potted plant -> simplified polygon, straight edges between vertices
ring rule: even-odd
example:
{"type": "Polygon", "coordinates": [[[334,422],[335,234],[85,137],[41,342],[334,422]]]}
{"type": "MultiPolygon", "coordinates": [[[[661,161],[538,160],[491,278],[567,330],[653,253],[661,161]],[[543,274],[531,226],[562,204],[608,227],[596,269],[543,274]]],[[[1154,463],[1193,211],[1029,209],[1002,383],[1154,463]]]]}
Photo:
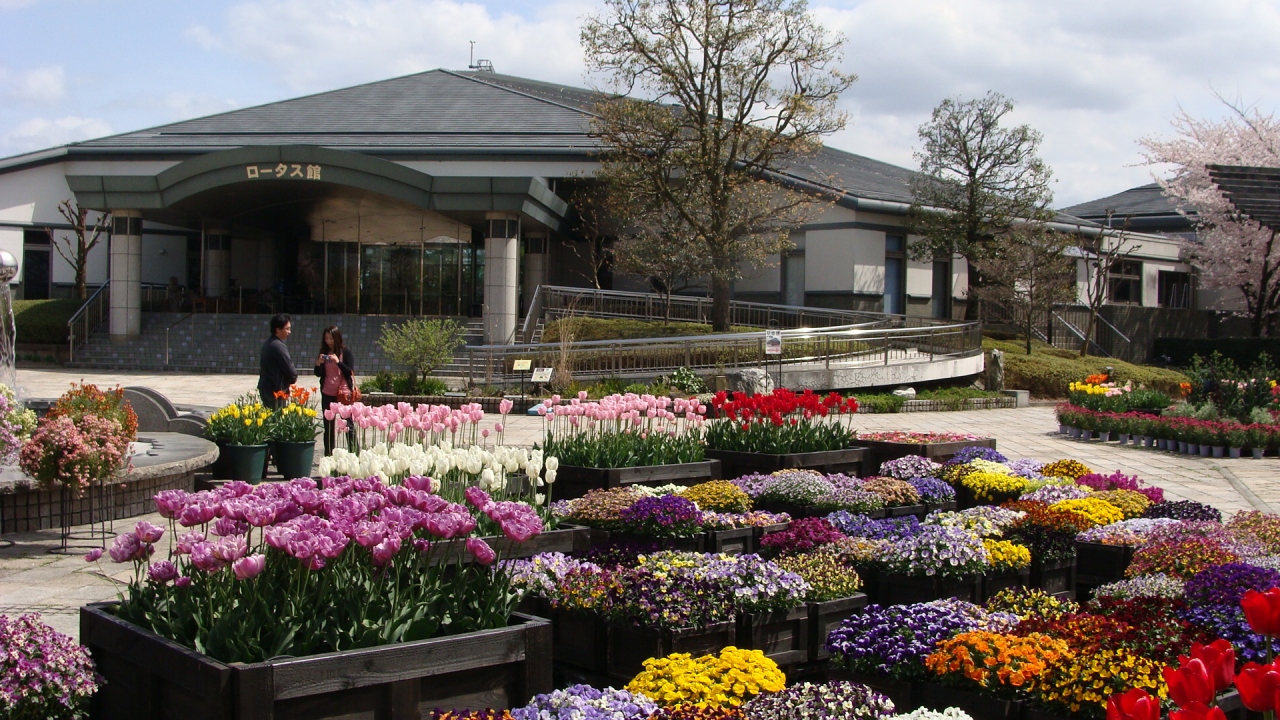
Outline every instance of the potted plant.
{"type": "Polygon", "coordinates": [[[69,498],[79,498],[93,486],[101,487],[103,483],[125,469],[128,464],[130,442],[136,439],[137,418],[121,390],[103,391],[91,384],[75,385],[55,402],[46,415],[39,420],[35,431],[18,452],[20,467],[43,489],[60,490],[69,498]]]}
{"type": "Polygon", "coordinates": [[[808,661],[810,657],[810,610],[804,599],[811,588],[801,575],[789,571],[774,562],[765,561],[754,555],[747,555],[737,559],[734,564],[733,603],[736,614],[736,642],[738,647],[760,650],[778,665],[791,666],[808,661]]]}
{"type": "Polygon", "coordinates": [[[1246,445],[1250,448],[1253,459],[1260,459],[1264,456],[1270,436],[1270,428],[1266,425],[1254,423],[1245,426],[1246,438],[1246,445]]]}
{"type": "Polygon", "coordinates": [[[616,394],[588,403],[585,390],[567,404],[561,404],[559,395],[548,399],[536,408],[545,421],[543,452],[560,460],[558,497],[569,499],[580,497],[593,489],[606,489],[632,484],[694,483],[715,478],[720,474],[719,462],[706,458],[702,437],[706,407],[696,399],[657,397],[650,395],[616,394]]]}
{"type": "Polygon", "coordinates": [[[311,391],[295,385],[288,390],[275,393],[277,397],[286,403],[271,415],[268,422],[269,430],[269,444],[278,471],[285,480],[310,476],[314,459],[315,439],[320,430],[320,419],[316,410],[311,403],[311,391]]]}
{"type": "Polygon", "coordinates": [[[263,478],[266,462],[270,426],[266,424],[273,412],[251,397],[243,397],[236,402],[223,407],[211,415],[205,430],[205,436],[219,446],[220,466],[214,474],[227,479],[256,482],[263,478]]]}
{"type": "Polygon", "coordinates": [[[937,432],[877,431],[857,434],[857,441],[861,444],[866,445],[871,452],[875,462],[881,464],[896,459],[912,455],[921,456],[935,462],[946,462],[966,447],[987,447],[994,450],[996,446],[996,439],[965,433],[937,432]]]}
{"type": "Polygon", "coordinates": [[[785,389],[777,389],[771,394],[748,397],[742,393],[717,393],[711,401],[718,418],[708,422],[705,431],[706,457],[721,460],[724,476],[731,478],[755,472],[772,472],[785,469],[815,469],[826,473],[839,472],[858,474],[867,458],[866,448],[858,447],[850,423],[858,408],[856,397],[843,398],[834,392],[823,397],[808,390],[798,393],[785,389]]]}
{"type": "Polygon", "coordinates": [[[1245,426],[1234,422],[1225,424],[1224,440],[1229,451],[1229,458],[1240,458],[1243,450],[1248,441],[1248,433],[1245,426]]]}
{"type": "Polygon", "coordinates": [[[808,662],[823,661],[831,655],[825,644],[828,635],[848,617],[867,605],[868,596],[860,591],[862,584],[859,574],[835,551],[820,551],[782,556],[775,561],[778,566],[801,577],[808,585],[808,591],[805,595],[809,618],[808,662]]]}
{"type": "Polygon", "coordinates": [[[925,525],[913,536],[894,539],[889,543],[884,565],[879,577],[877,601],[886,604],[905,604],[951,597],[972,601],[979,600],[981,589],[981,576],[989,567],[989,556],[981,539],[963,528],[925,525]]]}
{"type": "Polygon", "coordinates": [[[989,568],[983,577],[983,601],[994,596],[999,592],[1007,588],[1022,588],[1031,586],[1031,553],[1029,548],[1011,541],[988,538],[982,540],[990,559],[989,568]]]}
{"type": "Polygon", "coordinates": [[[1041,633],[1031,633],[1024,636],[1009,635],[983,630],[962,633],[942,641],[925,660],[925,665],[935,680],[922,687],[920,701],[922,705],[938,710],[957,706],[975,717],[991,720],[1021,717],[1022,703],[1031,698],[1027,688],[1035,687],[1037,678],[1055,668],[1062,660],[1074,656],[1066,642],[1041,633]]]}

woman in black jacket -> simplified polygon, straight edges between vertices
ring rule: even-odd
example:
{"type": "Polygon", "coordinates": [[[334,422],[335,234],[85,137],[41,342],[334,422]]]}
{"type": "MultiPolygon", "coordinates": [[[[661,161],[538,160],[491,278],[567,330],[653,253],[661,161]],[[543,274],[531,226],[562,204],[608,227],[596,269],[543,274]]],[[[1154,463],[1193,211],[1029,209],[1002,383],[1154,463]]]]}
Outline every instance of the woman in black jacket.
{"type": "MultiPolygon", "coordinates": [[[[322,411],[327,411],[343,392],[351,392],[354,388],[354,364],[352,352],[344,344],[341,332],[337,326],[330,326],[323,331],[321,348],[315,363],[315,375],[321,379],[322,411]]],[[[335,442],[335,421],[325,418],[324,423],[324,453],[327,457],[332,454],[335,442]]]]}

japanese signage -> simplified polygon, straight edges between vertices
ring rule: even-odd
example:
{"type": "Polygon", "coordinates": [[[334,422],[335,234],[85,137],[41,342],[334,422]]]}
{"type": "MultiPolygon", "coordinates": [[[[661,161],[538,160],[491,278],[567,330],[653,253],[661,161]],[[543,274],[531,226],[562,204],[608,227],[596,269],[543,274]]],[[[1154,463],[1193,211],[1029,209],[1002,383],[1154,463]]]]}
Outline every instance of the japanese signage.
{"type": "Polygon", "coordinates": [[[282,162],[274,165],[267,164],[261,165],[245,165],[247,179],[263,179],[267,178],[321,180],[322,166],[311,164],[287,164],[282,162]]]}
{"type": "Polygon", "coordinates": [[[765,355],[782,355],[782,334],[781,330],[765,330],[765,355]]]}
{"type": "Polygon", "coordinates": [[[513,371],[526,371],[530,370],[532,361],[529,359],[517,359],[513,361],[513,371]]]}
{"type": "Polygon", "coordinates": [[[535,368],[532,374],[531,381],[534,383],[543,383],[548,382],[551,380],[553,369],[551,368],[535,368]]]}

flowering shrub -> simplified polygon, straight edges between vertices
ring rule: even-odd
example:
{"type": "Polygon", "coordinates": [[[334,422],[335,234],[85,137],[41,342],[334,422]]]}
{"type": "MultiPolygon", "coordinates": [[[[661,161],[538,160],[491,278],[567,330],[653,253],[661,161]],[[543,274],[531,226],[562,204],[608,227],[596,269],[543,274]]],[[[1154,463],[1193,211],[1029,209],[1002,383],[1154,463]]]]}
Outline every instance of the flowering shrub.
{"type": "Polygon", "coordinates": [[[1280,515],[1263,513],[1259,511],[1238,511],[1226,525],[1228,531],[1235,537],[1260,547],[1268,554],[1280,553],[1280,515]]]}
{"type": "Polygon", "coordinates": [[[1268,662],[1267,643],[1265,636],[1254,633],[1242,609],[1237,605],[1208,605],[1183,609],[1181,618],[1213,638],[1222,638],[1230,642],[1240,663],[1252,662],[1263,663],[1268,662]]]}
{"type": "Polygon", "coordinates": [[[865,479],[862,484],[864,490],[875,494],[882,498],[887,506],[892,507],[918,504],[921,496],[911,484],[902,480],[885,477],[874,477],[865,479]]]}
{"type": "Polygon", "coordinates": [[[902,480],[908,480],[915,478],[933,477],[941,469],[941,465],[925,457],[917,455],[909,455],[883,462],[880,467],[880,474],[902,480]]]}
{"type": "Polygon", "coordinates": [[[616,621],[657,629],[704,628],[711,624],[732,620],[735,610],[729,601],[731,591],[722,584],[706,579],[701,579],[689,568],[682,571],[673,572],[644,568],[619,568],[612,575],[601,610],[606,616],[616,621]]]}
{"type": "Polygon", "coordinates": [[[99,679],[94,672],[94,665],[86,648],[41,622],[38,613],[14,618],[0,614],[0,716],[17,720],[59,720],[87,717],[89,699],[97,689],[99,679]]]}
{"type": "Polygon", "coordinates": [[[18,402],[12,389],[0,383],[0,463],[14,464],[22,446],[32,435],[37,425],[36,413],[18,402]]]}
{"type": "Polygon", "coordinates": [[[634,694],[643,694],[662,706],[669,707],[687,703],[699,705],[737,707],[760,693],[780,692],[785,686],[785,677],[775,663],[758,650],[748,650],[728,647],[721,650],[718,655],[706,655],[695,658],[686,653],[677,653],[661,658],[652,658],[644,661],[644,670],[627,685],[626,690],[634,694]]]}
{"type": "Polygon", "coordinates": [[[827,520],[819,518],[803,518],[792,522],[786,530],[765,535],[760,541],[761,549],[772,554],[781,555],[807,552],[815,548],[845,538],[844,534],[835,529],[827,520]]]}
{"type": "Polygon", "coordinates": [[[961,511],[941,511],[930,513],[923,522],[928,525],[962,528],[980,537],[1001,537],[1006,530],[1026,517],[1024,512],[1001,507],[989,506],[979,506],[961,511]]]}
{"type": "Polygon", "coordinates": [[[987,600],[984,606],[990,612],[997,612],[1013,614],[1024,620],[1031,617],[1054,620],[1079,611],[1079,606],[1071,600],[1062,601],[1040,589],[1032,588],[1012,587],[1003,589],[987,600]]]}
{"type": "Polygon", "coordinates": [[[1143,517],[1152,518],[1170,518],[1175,520],[1220,522],[1222,518],[1221,512],[1216,508],[1206,504],[1190,500],[1182,500],[1180,501],[1171,501],[1159,502],[1151,506],[1144,512],[1143,517]]]}
{"type": "Polygon", "coordinates": [[[1029,567],[1031,560],[1031,555],[1028,548],[1009,541],[985,539],[983,544],[989,556],[991,568],[996,572],[1015,571],[1029,567]]]}
{"type": "Polygon", "coordinates": [[[597,402],[585,402],[585,392],[565,405],[558,405],[559,399],[553,398],[538,406],[538,413],[545,419],[544,452],[568,465],[598,468],[616,468],[699,462],[705,458],[701,435],[706,407],[696,399],[673,399],[649,395],[621,394],[610,395],[597,402]]]}
{"type": "Polygon", "coordinates": [[[815,552],[829,554],[835,557],[842,563],[849,565],[870,567],[882,565],[889,552],[892,541],[861,538],[845,538],[822,546],[815,552]]]}
{"type": "Polygon", "coordinates": [[[1087,488],[1072,484],[1047,483],[1038,488],[1025,492],[1020,496],[1020,500],[1052,504],[1062,500],[1087,498],[1091,495],[1091,491],[1087,488]]]}
{"type": "Polygon", "coordinates": [[[864,514],[852,514],[846,511],[839,511],[829,514],[826,519],[839,531],[850,537],[877,539],[893,539],[912,536],[919,532],[920,521],[913,515],[875,520],[864,514]]]}
{"type": "Polygon", "coordinates": [[[877,431],[860,433],[856,436],[861,440],[905,444],[926,444],[973,441],[988,439],[976,435],[960,433],[942,432],[877,431]]]}
{"type": "Polygon", "coordinates": [[[775,693],[761,694],[751,700],[743,707],[744,715],[748,720],[794,720],[798,718],[830,718],[834,720],[888,720],[895,712],[894,703],[886,696],[864,685],[843,681],[834,681],[828,683],[818,684],[803,682],[775,693]]]}
{"type": "Polygon", "coordinates": [[[1145,543],[1150,535],[1158,529],[1164,526],[1178,521],[1161,518],[1154,519],[1146,518],[1134,518],[1091,528],[1078,534],[1077,539],[1081,541],[1112,545],[1126,545],[1137,546],[1145,543]]]}
{"type": "Polygon", "coordinates": [[[1062,477],[1074,480],[1082,476],[1092,473],[1092,470],[1082,463],[1078,461],[1070,459],[1063,459],[1046,464],[1040,469],[1040,473],[1044,476],[1049,477],[1062,477]]]}
{"type": "Polygon", "coordinates": [[[856,571],[840,561],[839,557],[829,552],[814,552],[782,557],[775,561],[778,567],[788,572],[796,574],[808,584],[809,590],[803,599],[807,601],[820,602],[853,596],[863,585],[856,571]]]}
{"type": "Polygon", "coordinates": [[[1065,662],[1055,665],[1039,682],[1039,699],[1048,706],[1100,718],[1105,714],[1107,700],[1114,694],[1138,687],[1147,690],[1153,695],[1164,699],[1167,695],[1167,687],[1161,674],[1164,664],[1144,657],[1124,648],[1101,648],[1094,652],[1076,654],[1065,662]]]}
{"type": "Polygon", "coordinates": [[[972,533],[958,528],[924,525],[916,536],[894,541],[885,560],[885,565],[890,571],[910,575],[936,576],[950,577],[982,572],[989,564],[990,559],[982,540],[972,533]]]}
{"type": "Polygon", "coordinates": [[[1089,473],[1076,478],[1075,483],[1097,491],[1116,490],[1124,490],[1140,493],[1152,503],[1163,502],[1164,498],[1163,488],[1148,486],[1137,476],[1128,476],[1119,471],[1109,475],[1102,475],[1098,473],[1089,473]]]}
{"type": "Polygon", "coordinates": [[[494,500],[478,487],[466,488],[464,506],[432,493],[434,480],[421,476],[406,478],[402,485],[386,486],[376,479],[324,478],[322,489],[311,478],[254,486],[234,481],[216,490],[191,494],[178,490],[160,492],[155,499],[160,515],[168,520],[169,557],[147,564],[165,529],[144,521],[115,540],[109,552],[113,561],[133,564],[135,572],[117,612],[121,618],[223,662],[257,662],[283,653],[297,656],[427,638],[506,626],[515,601],[506,571],[491,567],[501,549],[540,534],[543,523],[533,507],[520,503],[494,500]],[[473,534],[502,534],[497,549],[473,534]]]}
{"type": "Polygon", "coordinates": [[[701,530],[702,514],[692,501],[677,495],[667,495],[659,497],[643,497],[621,511],[619,518],[619,527],[631,533],[653,537],[679,538],[692,536],[701,530]]]}
{"type": "Polygon", "coordinates": [[[599,593],[596,600],[602,600],[605,587],[601,568],[591,561],[576,559],[555,551],[555,553],[539,553],[533,557],[501,561],[498,567],[509,574],[511,588],[522,596],[531,595],[549,600],[553,607],[562,607],[573,594],[568,589],[578,587],[579,583],[572,582],[577,578],[598,578],[599,593]]]}
{"type": "Polygon", "coordinates": [[[717,392],[711,403],[723,419],[708,423],[705,436],[706,447],[718,450],[778,454],[839,450],[852,446],[854,435],[848,422],[859,409],[856,397],[843,398],[834,392],[822,397],[807,389],[800,393],[780,388],[767,395],[759,394],[749,397],[742,393],[734,393],[731,398],[724,392],[717,392]],[[829,415],[838,417],[833,421],[826,420],[829,415]]]}
{"type": "Polygon", "coordinates": [[[962,448],[949,460],[947,464],[963,464],[971,462],[975,460],[983,460],[998,463],[1004,463],[1008,462],[1008,458],[994,449],[986,446],[967,446],[962,448]]]}
{"type": "Polygon", "coordinates": [[[820,473],[807,470],[784,470],[773,474],[772,478],[757,496],[757,500],[762,503],[777,503],[798,506],[810,506],[815,505],[835,492],[836,487],[820,473]]]}
{"type": "Polygon", "coordinates": [[[829,635],[826,646],[850,671],[907,680],[925,678],[924,659],[933,651],[936,644],[958,633],[982,629],[1002,631],[1017,623],[1017,617],[989,613],[978,606],[954,599],[919,604],[886,606],[870,605],[861,613],[850,616],[829,635]]]}
{"type": "Polygon", "coordinates": [[[702,512],[702,519],[703,525],[707,530],[755,527],[761,528],[776,525],[789,523],[792,519],[788,513],[775,513],[757,510],[744,513],[726,513],[702,512]]]}
{"type": "Polygon", "coordinates": [[[1120,509],[1126,519],[1141,517],[1152,503],[1147,497],[1138,492],[1127,490],[1107,490],[1092,493],[1091,497],[1105,501],[1120,509]]]}
{"type": "Polygon", "coordinates": [[[1009,690],[1020,689],[1033,689],[1042,675],[1051,667],[1072,657],[1072,653],[1065,642],[1039,633],[1032,633],[1022,636],[1005,635],[984,631],[973,631],[959,634],[938,643],[936,650],[925,659],[925,667],[935,675],[962,684],[973,682],[987,690],[998,689],[1002,686],[1009,690]]]}
{"type": "Polygon", "coordinates": [[[754,499],[758,498],[769,484],[773,482],[774,475],[768,474],[753,473],[739,477],[730,481],[749,496],[754,499]]]}
{"type": "Polygon", "coordinates": [[[986,501],[991,501],[1005,497],[1016,496],[1025,490],[1027,481],[1023,478],[1007,474],[979,470],[965,475],[961,478],[960,483],[963,487],[971,491],[976,499],[986,501]]]}
{"type": "Polygon", "coordinates": [[[564,517],[575,523],[606,529],[614,528],[620,525],[623,511],[641,499],[643,495],[632,487],[624,487],[590,490],[582,497],[570,501],[564,517]]]}
{"type": "Polygon", "coordinates": [[[1280,573],[1273,569],[1257,567],[1246,563],[1228,563],[1204,569],[1187,579],[1184,591],[1185,600],[1190,605],[1223,605],[1238,606],[1243,595],[1249,590],[1263,591],[1275,587],[1280,587],[1280,573]]]}
{"type": "Polygon", "coordinates": [[[1075,537],[1082,529],[1091,525],[1087,518],[1069,511],[1052,509],[1043,503],[1019,501],[1002,504],[1005,509],[1012,509],[1025,513],[1024,518],[1016,522],[1005,532],[1005,536],[1031,549],[1034,558],[1047,562],[1055,562],[1075,557],[1075,537]]]}
{"type": "Polygon", "coordinates": [[[1044,462],[1030,458],[1019,458],[1008,463],[1010,473],[1031,480],[1037,480],[1043,477],[1041,470],[1045,464],[1044,462]]]}
{"type": "Polygon", "coordinates": [[[1123,512],[1115,506],[1102,499],[1088,498],[1057,501],[1050,505],[1050,509],[1070,512],[1086,519],[1092,526],[1114,523],[1125,519],[1123,512]]]}
{"type": "Polygon", "coordinates": [[[73,384],[72,388],[61,396],[50,409],[20,451],[20,467],[43,488],[68,488],[78,495],[94,483],[103,482],[125,467],[131,442],[136,439],[137,418],[120,388],[105,392],[90,384],[73,384]]]}
{"type": "Polygon", "coordinates": [[[628,720],[632,718],[646,718],[657,709],[657,705],[646,696],[611,688],[601,690],[585,684],[579,684],[550,693],[537,695],[524,707],[511,711],[511,717],[515,720],[560,720],[564,718],[581,718],[585,720],[628,720]]]}
{"type": "Polygon", "coordinates": [[[1151,540],[1137,550],[1125,574],[1128,578],[1159,573],[1171,575],[1185,580],[1209,567],[1238,561],[1239,557],[1222,542],[1206,537],[1187,537],[1173,540],[1151,540]]]}
{"type": "Polygon", "coordinates": [[[731,513],[746,513],[752,509],[752,498],[738,486],[731,482],[723,480],[714,480],[695,485],[681,490],[679,494],[697,504],[698,508],[707,511],[731,513]]]}
{"type": "Polygon", "coordinates": [[[1138,575],[1136,577],[1103,585],[1095,589],[1094,596],[1124,599],[1151,597],[1156,598],[1181,599],[1184,593],[1185,583],[1182,579],[1165,574],[1138,575]]]}
{"type": "Polygon", "coordinates": [[[949,484],[942,480],[931,477],[916,477],[908,480],[920,496],[922,502],[929,503],[941,503],[955,500],[955,491],[949,484]]]}

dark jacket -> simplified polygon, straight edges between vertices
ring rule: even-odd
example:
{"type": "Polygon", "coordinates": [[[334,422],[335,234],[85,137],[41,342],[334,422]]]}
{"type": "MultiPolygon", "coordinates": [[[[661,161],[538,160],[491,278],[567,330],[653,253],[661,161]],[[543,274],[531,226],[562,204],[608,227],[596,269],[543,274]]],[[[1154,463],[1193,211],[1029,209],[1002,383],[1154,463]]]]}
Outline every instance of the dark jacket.
{"type": "Polygon", "coordinates": [[[258,390],[264,404],[272,404],[274,391],[287,391],[290,386],[296,382],[297,376],[289,351],[285,343],[273,335],[263,344],[260,355],[260,375],[258,383],[258,390]]]}
{"type": "MultiPolygon", "coordinates": [[[[349,388],[355,389],[354,378],[354,365],[353,354],[349,348],[344,347],[338,365],[340,371],[349,388]]],[[[325,373],[324,363],[314,367],[315,375],[323,380],[325,373]]]]}

